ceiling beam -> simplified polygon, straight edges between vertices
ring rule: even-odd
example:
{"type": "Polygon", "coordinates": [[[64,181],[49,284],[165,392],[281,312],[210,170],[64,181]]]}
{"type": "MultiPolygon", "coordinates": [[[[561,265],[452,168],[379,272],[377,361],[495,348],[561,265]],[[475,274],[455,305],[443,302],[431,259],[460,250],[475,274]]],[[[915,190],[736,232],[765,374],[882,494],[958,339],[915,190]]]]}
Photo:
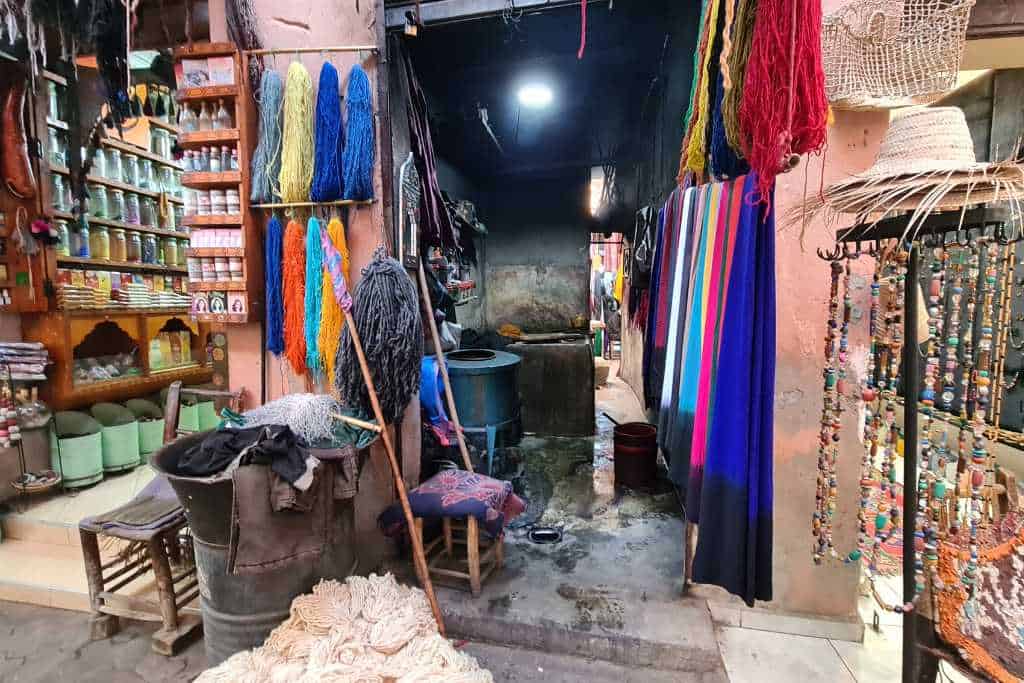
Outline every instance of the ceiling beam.
{"type": "MultiPolygon", "coordinates": [[[[500,14],[509,7],[508,0],[434,0],[420,2],[420,22],[424,25],[462,21],[500,14]]],[[[580,5],[580,0],[516,0],[514,9],[532,12],[561,7],[580,5]]],[[[406,11],[415,14],[417,2],[407,2],[402,4],[387,7],[385,11],[386,25],[388,29],[400,28],[406,24],[406,11]]]]}

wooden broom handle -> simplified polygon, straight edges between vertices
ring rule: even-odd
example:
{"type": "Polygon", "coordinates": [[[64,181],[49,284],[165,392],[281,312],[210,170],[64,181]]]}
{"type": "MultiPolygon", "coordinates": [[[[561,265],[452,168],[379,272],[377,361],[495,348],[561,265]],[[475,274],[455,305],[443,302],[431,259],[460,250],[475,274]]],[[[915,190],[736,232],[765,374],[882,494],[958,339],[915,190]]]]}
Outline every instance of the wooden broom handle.
{"type": "Polygon", "coordinates": [[[403,510],[413,547],[414,565],[429,602],[441,636],[445,637],[446,633],[442,614],[430,578],[421,536],[416,531],[415,521],[407,495],[404,481],[396,458],[393,444],[384,418],[375,387],[353,319],[347,311],[343,311],[346,320],[363,377],[378,425],[382,428],[380,432],[403,510]]]}
{"type": "Polygon", "coordinates": [[[418,270],[421,297],[427,317],[436,358],[441,371],[450,418],[454,424],[459,448],[465,468],[472,473],[474,469],[470,459],[452,390],[433,310],[430,300],[422,259],[420,259],[418,270]]]}

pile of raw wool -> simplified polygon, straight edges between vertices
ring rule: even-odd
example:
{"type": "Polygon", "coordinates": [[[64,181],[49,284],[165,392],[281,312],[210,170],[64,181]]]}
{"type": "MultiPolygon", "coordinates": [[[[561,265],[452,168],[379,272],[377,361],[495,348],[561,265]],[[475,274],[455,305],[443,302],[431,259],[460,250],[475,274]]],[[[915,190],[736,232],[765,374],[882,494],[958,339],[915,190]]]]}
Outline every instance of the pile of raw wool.
{"type": "Polygon", "coordinates": [[[438,631],[423,590],[399,585],[391,575],[379,576],[371,574],[368,578],[352,576],[343,583],[325,579],[314,587],[312,594],[301,595],[292,602],[289,619],[276,628],[261,647],[235,654],[217,667],[207,670],[197,679],[197,683],[216,683],[242,681],[249,683],[469,683],[493,683],[491,674],[479,666],[474,658],[457,651],[438,631]]]}

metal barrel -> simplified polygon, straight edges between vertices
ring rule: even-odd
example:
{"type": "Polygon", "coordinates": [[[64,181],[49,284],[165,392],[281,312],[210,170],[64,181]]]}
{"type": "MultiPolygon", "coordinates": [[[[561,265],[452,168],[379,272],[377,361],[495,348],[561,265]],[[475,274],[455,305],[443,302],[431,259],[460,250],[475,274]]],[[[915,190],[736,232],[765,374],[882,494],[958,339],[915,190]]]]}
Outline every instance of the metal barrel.
{"type": "Polygon", "coordinates": [[[321,578],[342,580],[353,573],[356,568],[356,559],[353,542],[353,506],[351,501],[337,502],[336,529],[340,542],[329,545],[318,560],[301,560],[282,568],[250,575],[232,575],[228,573],[228,546],[210,544],[194,538],[195,559],[199,580],[200,598],[206,653],[209,665],[215,666],[237,652],[261,645],[273,629],[289,617],[290,606],[294,597],[309,592],[321,578]]]}

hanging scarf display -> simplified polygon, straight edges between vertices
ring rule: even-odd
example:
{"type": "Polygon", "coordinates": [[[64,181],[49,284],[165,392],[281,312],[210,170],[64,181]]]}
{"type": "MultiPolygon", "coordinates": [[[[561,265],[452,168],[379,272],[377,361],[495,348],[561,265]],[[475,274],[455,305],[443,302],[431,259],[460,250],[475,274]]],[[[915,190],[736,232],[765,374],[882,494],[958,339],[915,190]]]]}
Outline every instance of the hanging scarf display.
{"type": "Polygon", "coordinates": [[[283,108],[283,135],[279,178],[281,198],[283,202],[308,202],[313,172],[313,115],[312,84],[310,74],[300,62],[293,62],[288,69],[285,86],[283,108]]]}
{"type": "Polygon", "coordinates": [[[306,353],[304,320],[305,298],[305,230],[299,221],[291,220],[284,233],[283,258],[283,286],[282,293],[284,317],[284,353],[293,371],[300,376],[306,373],[306,353]]]}
{"type": "Polygon", "coordinates": [[[342,199],[341,163],[344,146],[338,72],[331,63],[326,62],[321,66],[316,106],[314,155],[314,167],[310,198],[313,202],[324,202],[342,199]]]}

